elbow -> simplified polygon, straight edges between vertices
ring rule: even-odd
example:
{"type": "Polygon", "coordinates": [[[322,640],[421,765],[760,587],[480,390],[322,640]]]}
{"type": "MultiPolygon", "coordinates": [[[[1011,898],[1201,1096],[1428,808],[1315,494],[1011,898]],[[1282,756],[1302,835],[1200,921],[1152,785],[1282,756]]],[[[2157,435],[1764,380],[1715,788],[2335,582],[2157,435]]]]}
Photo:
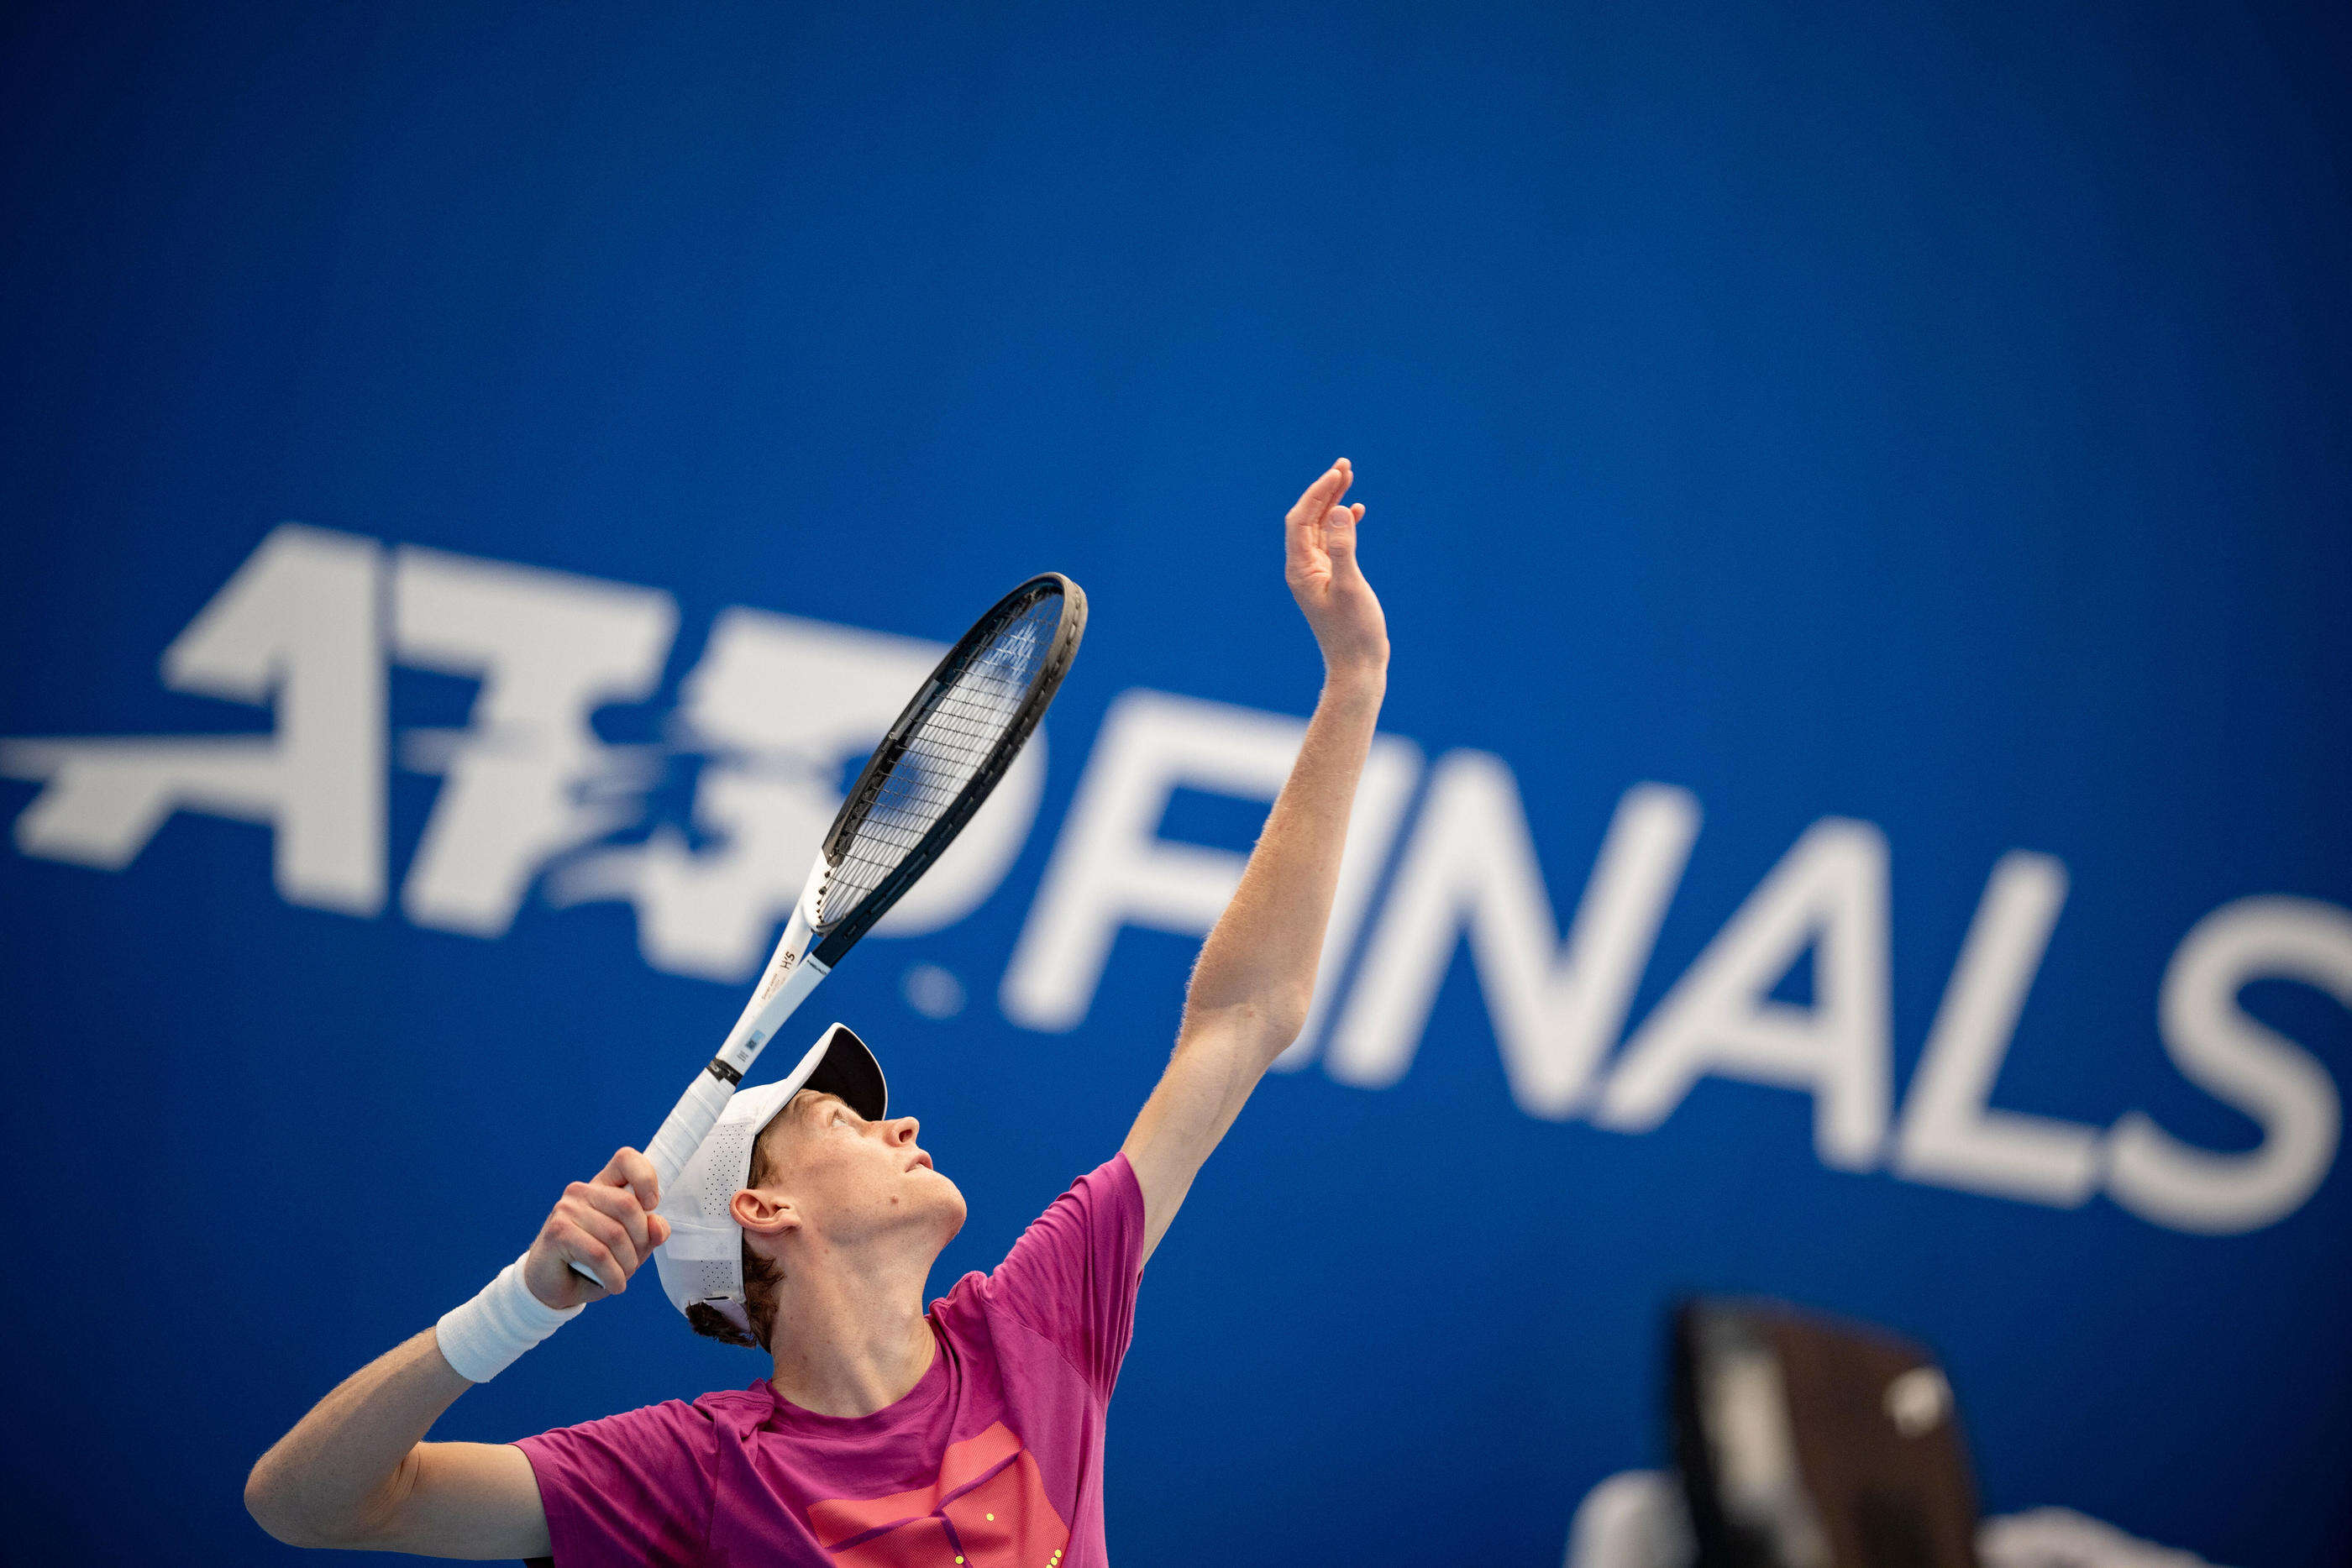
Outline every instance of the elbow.
{"type": "Polygon", "coordinates": [[[1303,1007],[1293,1012],[1284,1012],[1266,1019],[1257,1040],[1259,1053],[1268,1064],[1298,1040],[1306,1020],[1306,1010],[1303,1007]]]}
{"type": "Polygon", "coordinates": [[[349,1544],[352,1538],[324,1525],[303,1508],[297,1489],[271,1462],[271,1456],[266,1455],[252,1469],[244,1489],[244,1503],[248,1513],[265,1532],[282,1544],[301,1548],[324,1548],[349,1544]]]}
{"type": "Polygon", "coordinates": [[[1179,1050],[1186,1038],[1209,1034],[1244,1044],[1249,1051],[1269,1062],[1297,1039],[1305,1026],[1312,998],[1311,990],[1303,988],[1295,993],[1265,994],[1222,1005],[1194,1006],[1189,1010],[1179,1050]]]}
{"type": "Polygon", "coordinates": [[[1285,989],[1261,1005],[1256,1020],[1258,1044],[1269,1061],[1297,1040],[1306,1025],[1313,999],[1311,985],[1285,989]]]}
{"type": "Polygon", "coordinates": [[[253,1468],[244,1487],[243,1500],[247,1511],[264,1531],[283,1544],[301,1546],[310,1542],[297,1537],[300,1534],[280,1484],[271,1471],[267,1454],[253,1468]]]}
{"type": "Polygon", "coordinates": [[[243,1500],[247,1512],[265,1532],[283,1544],[300,1547],[321,1544],[306,1530],[286,1486],[270,1463],[270,1456],[265,1455],[253,1468],[244,1488],[243,1500]]]}

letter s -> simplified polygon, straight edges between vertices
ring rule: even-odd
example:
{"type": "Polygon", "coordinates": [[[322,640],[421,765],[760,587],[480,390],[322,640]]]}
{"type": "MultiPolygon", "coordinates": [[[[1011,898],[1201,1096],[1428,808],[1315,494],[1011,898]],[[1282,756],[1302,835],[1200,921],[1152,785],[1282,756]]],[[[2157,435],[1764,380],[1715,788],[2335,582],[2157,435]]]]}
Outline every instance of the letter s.
{"type": "Polygon", "coordinates": [[[2217,1154],[2181,1144],[2137,1110],[2117,1121],[2109,1144],[2108,1189],[2118,1202],[2156,1223],[2186,1231],[2221,1235],[2254,1230],[2285,1217],[2306,1199],[2329,1170],[2340,1138],[2340,1103],[2336,1083],[2312,1054],[2245,1014],[2236,1004],[2240,988],[2257,978],[2287,978],[2313,985],[2352,1008],[2352,914],[2327,903],[2284,896],[2259,896],[2236,901],[2207,915],[2186,936],[2165,972],[2159,997],[2159,1026],[2166,1049],[2185,1076],[2262,1124],[2263,1144],[2243,1154],[2217,1154]]]}

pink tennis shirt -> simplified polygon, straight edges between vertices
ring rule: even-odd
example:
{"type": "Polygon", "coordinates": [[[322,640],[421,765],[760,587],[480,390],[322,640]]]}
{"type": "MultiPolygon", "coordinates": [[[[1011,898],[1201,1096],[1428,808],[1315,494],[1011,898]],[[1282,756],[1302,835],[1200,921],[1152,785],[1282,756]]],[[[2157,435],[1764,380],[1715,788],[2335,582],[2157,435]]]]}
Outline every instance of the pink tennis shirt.
{"type": "Polygon", "coordinates": [[[1097,1568],[1106,1563],[1102,1484],[1106,1410],[1131,1333],[1144,1228],[1141,1190],[1123,1153],[1081,1178],[1029,1227],[992,1274],[968,1273],[928,1312],[939,1351],[914,1389],[873,1416],[835,1418],[797,1408],[767,1383],[647,1407],[522,1439],[544,1504],[555,1566],[820,1564],[854,1568],[1097,1568]]]}

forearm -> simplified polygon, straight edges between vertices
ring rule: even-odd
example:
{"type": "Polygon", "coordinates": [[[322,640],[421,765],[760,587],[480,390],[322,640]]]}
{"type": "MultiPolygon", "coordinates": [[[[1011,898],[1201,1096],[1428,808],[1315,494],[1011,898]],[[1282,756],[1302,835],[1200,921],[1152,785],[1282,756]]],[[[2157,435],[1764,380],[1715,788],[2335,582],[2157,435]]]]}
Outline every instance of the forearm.
{"type": "Polygon", "coordinates": [[[331,1392],[256,1463],[246,1490],[247,1507],[269,1533],[292,1544],[319,1545],[357,1542],[397,1515],[404,1486],[412,1479],[413,1454],[435,1421],[471,1384],[451,1367],[429,1328],[369,1364],[331,1392]]]}
{"type": "Polygon", "coordinates": [[[1204,944],[1189,988],[1180,1046],[1204,1029],[1247,1041],[1260,1070],[1294,1040],[1308,1009],[1358,782],[1373,736],[1385,686],[1384,664],[1329,671],[1299,752],[1233,898],[1204,944]]]}
{"type": "Polygon", "coordinates": [[[1356,559],[1355,533],[1364,507],[1340,505],[1353,475],[1344,457],[1311,484],[1285,518],[1286,580],[1316,636],[1326,667],[1323,689],[1298,752],[1233,897],[1204,944],[1191,981],[1175,1052],[1121,1146],[1142,1193],[1145,1219],[1143,1257],[1150,1258],[1201,1168],[1276,1057],[1294,1040],[1307,1017],[1357,787],[1384,696],[1389,649],[1384,615],[1356,559]]]}

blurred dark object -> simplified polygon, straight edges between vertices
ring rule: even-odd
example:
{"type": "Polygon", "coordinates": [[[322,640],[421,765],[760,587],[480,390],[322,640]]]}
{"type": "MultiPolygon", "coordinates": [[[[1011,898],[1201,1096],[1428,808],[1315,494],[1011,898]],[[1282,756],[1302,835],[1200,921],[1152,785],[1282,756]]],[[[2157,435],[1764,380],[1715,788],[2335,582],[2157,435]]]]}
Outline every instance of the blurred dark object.
{"type": "Polygon", "coordinates": [[[1770,1301],[1695,1299],[1676,1306],[1671,1326],[1671,1405],[1674,1441],[1696,1543],[1698,1568],[1977,1568],[1973,1544],[1978,1521],[1975,1490],[1950,1384],[1927,1350],[1885,1331],[1770,1301]]]}

